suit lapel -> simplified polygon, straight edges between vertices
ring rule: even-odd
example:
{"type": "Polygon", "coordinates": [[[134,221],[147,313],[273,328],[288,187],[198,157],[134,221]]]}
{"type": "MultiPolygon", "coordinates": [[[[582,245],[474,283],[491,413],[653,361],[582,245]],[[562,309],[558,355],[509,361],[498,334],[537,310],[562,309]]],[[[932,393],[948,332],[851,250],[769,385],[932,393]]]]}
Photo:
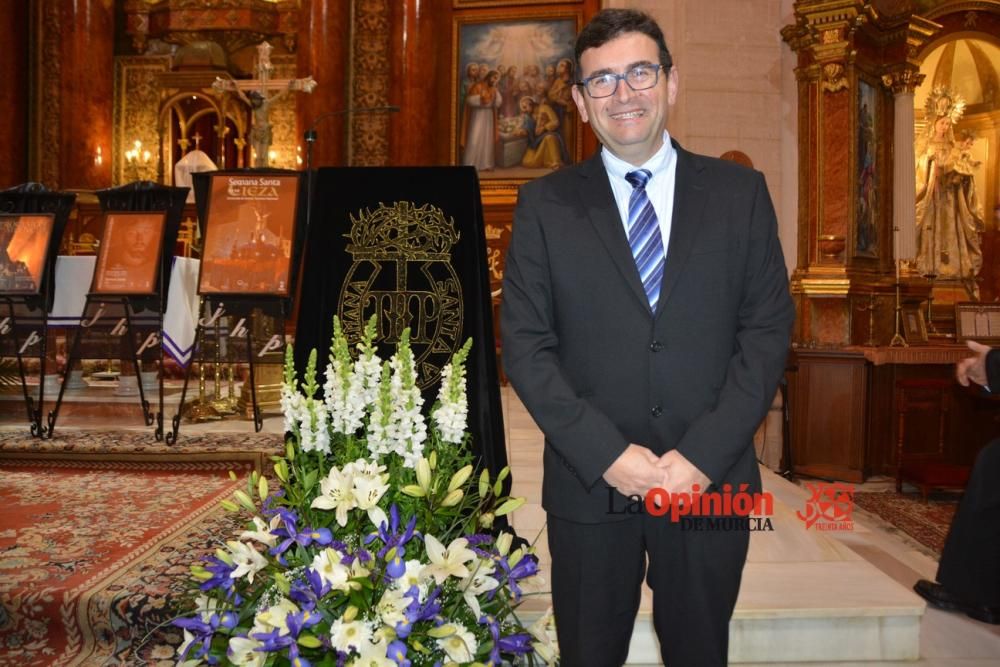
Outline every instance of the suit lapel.
{"type": "Polygon", "coordinates": [[[694,156],[673,142],[674,147],[677,151],[677,164],[675,178],[675,188],[670,237],[657,311],[657,316],[663,312],[687,260],[701,225],[701,218],[707,199],[707,191],[702,181],[700,172],[703,168],[694,156]]]}
{"type": "Polygon", "coordinates": [[[578,172],[582,178],[581,194],[587,210],[589,219],[597,234],[603,242],[622,276],[642,305],[649,311],[648,301],[626,236],[621,218],[599,151],[586,162],[578,172]]]}

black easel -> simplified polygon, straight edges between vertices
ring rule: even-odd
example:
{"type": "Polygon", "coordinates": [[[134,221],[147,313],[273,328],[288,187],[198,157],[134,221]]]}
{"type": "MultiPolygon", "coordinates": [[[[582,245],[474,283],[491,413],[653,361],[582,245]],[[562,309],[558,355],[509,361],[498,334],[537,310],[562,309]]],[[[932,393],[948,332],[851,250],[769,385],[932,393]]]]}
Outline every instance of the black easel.
{"type": "Polygon", "coordinates": [[[4,294],[0,297],[8,306],[11,329],[31,434],[37,438],[46,435],[46,428],[42,422],[48,334],[48,314],[52,306],[55,292],[55,265],[62,236],[76,198],[76,194],[51,191],[39,183],[26,183],[0,192],[0,214],[50,214],[54,216],[52,232],[44,263],[41,283],[37,294],[4,294]],[[17,333],[16,305],[23,305],[29,312],[39,308],[42,315],[40,349],[39,393],[37,404],[33,401],[27,385],[20,342],[17,333]]]}
{"type": "MultiPolygon", "coordinates": [[[[117,302],[123,305],[125,313],[130,356],[135,364],[137,385],[145,423],[149,426],[156,422],[154,436],[157,441],[163,438],[164,401],[163,390],[163,320],[175,245],[189,188],[165,186],[149,181],[138,181],[118,187],[101,190],[96,193],[102,209],[105,213],[112,212],[152,212],[163,211],[166,215],[156,293],[148,296],[88,294],[81,322],[85,321],[92,303],[117,302]],[[141,362],[137,355],[131,316],[138,306],[153,309],[157,314],[157,334],[159,338],[158,409],[154,414],[146,398],[141,376],[141,362]]],[[[56,422],[73,361],[78,359],[83,326],[77,330],[67,361],[64,378],[55,407],[48,415],[48,433],[50,438],[56,422]]]]}

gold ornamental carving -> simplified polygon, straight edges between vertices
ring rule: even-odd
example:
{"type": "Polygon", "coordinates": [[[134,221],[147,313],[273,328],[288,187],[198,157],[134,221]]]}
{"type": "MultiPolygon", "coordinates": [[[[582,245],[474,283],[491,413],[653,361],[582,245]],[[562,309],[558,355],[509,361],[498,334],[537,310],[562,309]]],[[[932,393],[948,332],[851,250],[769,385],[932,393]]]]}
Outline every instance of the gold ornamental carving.
{"type": "Polygon", "coordinates": [[[833,93],[839,91],[848,87],[848,82],[843,64],[837,63],[828,63],[823,66],[823,75],[821,84],[822,90],[828,93],[833,93]]]}
{"type": "Polygon", "coordinates": [[[883,85],[887,88],[891,90],[894,95],[906,93],[914,93],[915,89],[921,84],[925,77],[925,75],[914,69],[908,68],[903,69],[883,74],[881,78],[883,85]]]}
{"type": "MultiPolygon", "coordinates": [[[[351,34],[350,107],[380,107],[388,105],[391,80],[390,35],[390,6],[388,0],[354,0],[354,18],[351,34]]],[[[349,164],[363,166],[380,166],[387,163],[389,151],[388,138],[390,117],[386,114],[354,114],[350,118],[349,164]]]]}
{"type": "Polygon", "coordinates": [[[460,280],[452,264],[451,250],[460,237],[453,218],[446,217],[442,210],[429,204],[418,205],[407,201],[398,201],[388,205],[381,203],[375,210],[365,209],[350,217],[351,225],[347,250],[354,260],[344,281],[338,301],[338,313],[348,340],[360,340],[366,321],[373,315],[377,315],[377,340],[396,343],[400,338],[405,327],[411,330],[410,342],[419,372],[419,387],[425,388],[437,382],[442,369],[460,346],[465,308],[460,280]]]}

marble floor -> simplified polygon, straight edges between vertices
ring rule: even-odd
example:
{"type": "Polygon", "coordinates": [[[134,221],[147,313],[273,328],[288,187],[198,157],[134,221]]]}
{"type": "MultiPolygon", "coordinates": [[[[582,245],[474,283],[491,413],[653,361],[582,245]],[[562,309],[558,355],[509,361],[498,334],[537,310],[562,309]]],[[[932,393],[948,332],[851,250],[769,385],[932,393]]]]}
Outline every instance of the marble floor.
{"type": "MultiPolygon", "coordinates": [[[[802,488],[764,469],[765,487],[775,496],[774,532],[753,532],[743,586],[731,627],[731,662],[743,664],[822,665],[902,665],[936,667],[1000,665],[1000,626],[991,626],[960,615],[928,608],[909,590],[919,578],[934,578],[937,563],[920,548],[880,528],[878,521],[854,514],[854,530],[818,533],[806,530],[794,511],[803,509],[808,495],[802,488]]],[[[508,451],[516,495],[524,495],[529,502],[513,516],[519,534],[534,540],[547,577],[549,565],[544,533],[545,517],[539,504],[541,472],[541,434],[511,389],[502,389],[508,451]]],[[[110,427],[145,431],[135,399],[113,397],[109,390],[89,391],[68,402],[60,416],[59,430],[110,427]]],[[[630,653],[628,665],[659,665],[646,590],[630,653]]],[[[0,395],[0,439],[11,432],[26,431],[23,405],[16,405],[17,395],[0,395]]],[[[183,424],[180,432],[245,432],[253,429],[249,420],[231,419],[200,424],[183,424]]],[[[264,430],[277,433],[282,427],[279,415],[266,414],[264,430]]],[[[544,595],[534,596],[529,606],[540,612],[548,605],[544,595]]]]}

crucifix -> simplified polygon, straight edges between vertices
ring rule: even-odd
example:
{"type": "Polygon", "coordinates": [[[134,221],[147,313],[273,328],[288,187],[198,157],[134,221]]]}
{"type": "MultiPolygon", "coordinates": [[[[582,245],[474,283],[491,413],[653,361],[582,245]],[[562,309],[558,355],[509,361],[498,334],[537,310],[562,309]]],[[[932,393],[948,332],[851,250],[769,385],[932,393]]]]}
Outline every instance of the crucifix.
{"type": "Polygon", "coordinates": [[[267,168],[269,161],[269,149],[272,143],[272,127],[269,120],[269,115],[272,105],[281,100],[289,91],[311,93],[317,84],[311,76],[299,79],[272,79],[271,74],[274,68],[269,57],[273,47],[266,42],[262,42],[257,48],[257,79],[237,81],[218,77],[212,87],[219,92],[233,92],[253,110],[253,122],[250,134],[250,141],[255,153],[254,168],[267,168]]]}

